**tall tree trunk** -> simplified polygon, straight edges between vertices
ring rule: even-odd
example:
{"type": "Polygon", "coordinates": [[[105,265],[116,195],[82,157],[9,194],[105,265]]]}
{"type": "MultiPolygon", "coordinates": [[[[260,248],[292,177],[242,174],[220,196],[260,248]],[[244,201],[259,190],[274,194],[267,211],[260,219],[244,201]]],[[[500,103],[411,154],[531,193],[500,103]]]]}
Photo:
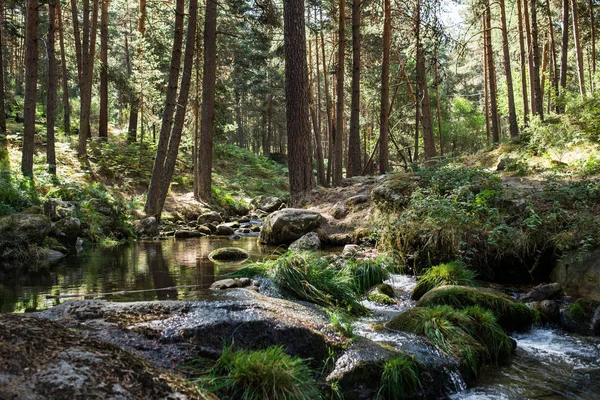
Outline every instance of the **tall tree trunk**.
{"type": "Polygon", "coordinates": [[[497,93],[496,78],[492,45],[491,32],[491,12],[489,6],[489,0],[486,0],[485,23],[485,29],[487,53],[487,60],[490,103],[491,125],[492,140],[495,144],[499,143],[500,135],[499,120],[497,102],[497,93]]]}
{"type": "Polygon", "coordinates": [[[351,112],[348,151],[347,177],[358,175],[362,172],[360,133],[360,72],[361,66],[360,51],[361,47],[360,40],[360,10],[361,0],[353,0],[352,5],[352,26],[353,54],[351,112]]]}
{"type": "Polygon", "coordinates": [[[436,157],[435,141],[434,136],[430,102],[428,90],[426,71],[424,48],[421,40],[420,29],[421,22],[420,17],[420,11],[421,1],[417,0],[417,9],[415,21],[416,37],[416,80],[418,92],[417,101],[421,101],[421,111],[422,115],[421,120],[422,132],[424,147],[424,157],[426,161],[436,157]]]}
{"type": "MultiPolygon", "coordinates": [[[[130,112],[129,116],[128,125],[127,142],[132,143],[137,140],[138,112],[138,95],[134,88],[129,88],[128,93],[128,98],[130,102],[130,112]]],[[[124,49],[125,51],[126,67],[128,76],[131,82],[133,78],[133,74],[131,62],[131,55],[129,47],[129,41],[127,35],[125,35],[125,45],[124,49]]]]}
{"type": "Polygon", "coordinates": [[[172,51],[165,106],[162,117],[162,121],[158,145],[151,178],[144,210],[146,214],[160,219],[161,209],[161,202],[160,197],[162,188],[166,177],[165,164],[171,131],[173,123],[173,116],[176,105],[177,90],[181,60],[181,53],[183,37],[184,5],[184,0],[176,0],[175,28],[172,51]]]}
{"type": "MultiPolygon", "coordinates": [[[[326,181],[325,175],[324,158],[322,145],[321,131],[319,117],[317,111],[317,105],[314,96],[314,91],[313,86],[314,82],[313,77],[312,54],[312,42],[309,38],[308,43],[309,77],[309,98],[310,104],[309,104],[312,123],[313,127],[316,152],[317,172],[317,180],[320,185],[325,185],[326,181]]],[[[318,60],[318,46],[316,49],[317,58],[318,60]]],[[[317,64],[317,77],[319,72],[317,64]]]]}
{"type": "Polygon", "coordinates": [[[99,138],[106,139],[108,138],[108,10],[109,0],[102,0],[101,21],[101,60],[100,83],[100,104],[99,127],[98,134],[99,138]]]}
{"type": "Polygon", "coordinates": [[[560,84],[562,96],[559,107],[557,107],[557,112],[564,112],[564,95],[566,91],[567,76],[568,70],[568,49],[569,35],[568,31],[569,25],[569,0],[562,0],[562,33],[561,56],[560,84]]]}
{"type": "Polygon", "coordinates": [[[201,78],[200,73],[201,55],[200,51],[201,45],[201,34],[200,29],[196,29],[196,42],[195,75],[195,93],[194,116],[194,135],[193,158],[193,181],[198,183],[200,178],[199,173],[200,172],[198,162],[199,162],[197,154],[198,154],[200,146],[200,107],[201,101],[200,92],[201,78]]]}
{"type": "MultiPolygon", "coordinates": [[[[487,25],[486,20],[487,12],[484,11],[484,14],[482,15],[483,49],[483,58],[484,80],[484,92],[486,132],[486,137],[488,145],[489,143],[491,134],[490,117],[489,90],[489,80],[488,65],[487,32],[486,27],[487,25]]],[[[529,103],[526,95],[525,94],[524,102],[525,104],[529,103]]]]}
{"type": "Polygon", "coordinates": [[[196,37],[198,0],[189,0],[188,21],[186,40],[186,45],[184,57],[183,71],[181,77],[180,90],[173,127],[170,135],[164,167],[164,176],[161,182],[159,201],[159,213],[162,211],[175,168],[180,143],[185,119],[192,73],[196,37]]]}
{"type": "MultiPolygon", "coordinates": [[[[550,0],[546,0],[546,7],[548,15],[548,30],[550,34],[550,43],[552,67],[552,84],[555,100],[554,98],[554,103],[556,103],[556,99],[558,96],[559,74],[558,74],[556,45],[554,31],[554,26],[552,18],[551,10],[550,5],[550,0]]],[[[548,96],[549,98],[552,96],[548,96]]]]}
{"type": "Polygon", "coordinates": [[[203,35],[204,45],[203,53],[204,57],[202,91],[202,107],[200,141],[200,151],[197,152],[198,161],[197,163],[200,167],[200,182],[194,182],[194,195],[197,200],[209,200],[212,196],[211,191],[213,148],[214,124],[214,112],[216,77],[216,37],[217,7],[216,0],[207,0],[205,11],[204,31],[203,35]]]}
{"type": "Polygon", "coordinates": [[[89,0],[83,0],[83,33],[82,56],[82,70],[80,86],[81,97],[80,102],[80,126],[78,150],[78,156],[85,157],[87,150],[87,140],[91,137],[90,124],[93,74],[98,16],[98,0],[93,0],[92,18],[90,22],[89,0]]]}
{"type": "Polygon", "coordinates": [[[76,54],[76,62],[78,74],[78,84],[82,83],[81,82],[82,68],[83,59],[82,61],[82,49],[81,34],[79,24],[79,20],[77,4],[77,0],[71,0],[71,7],[73,30],[74,38],[76,54]]]}
{"type": "Polygon", "coordinates": [[[538,33],[537,10],[536,0],[531,0],[531,8],[530,12],[531,16],[531,25],[532,47],[534,66],[532,78],[534,86],[535,114],[539,116],[540,120],[543,120],[544,116],[543,114],[544,110],[542,92],[540,80],[540,54],[538,42],[538,33]]]}
{"type": "Polygon", "coordinates": [[[284,39],[285,73],[286,117],[287,122],[289,169],[290,194],[293,205],[311,192],[313,175],[309,117],[309,90],[308,71],[306,57],[306,45],[304,11],[304,0],[286,0],[284,4],[284,39]]]}
{"type": "Polygon", "coordinates": [[[533,77],[534,75],[533,44],[531,30],[531,26],[529,12],[528,0],[522,0],[523,2],[524,20],[525,24],[526,36],[528,52],[528,60],[529,82],[530,103],[531,113],[536,115],[535,92],[534,85],[534,81],[533,77]]]}
{"type": "MultiPolygon", "coordinates": [[[[333,120],[332,115],[332,105],[329,88],[329,80],[327,74],[327,60],[325,54],[325,44],[323,31],[321,30],[320,34],[321,48],[323,64],[323,68],[324,90],[326,103],[327,125],[327,130],[328,156],[327,175],[326,177],[327,185],[331,184],[332,178],[332,167],[333,169],[331,154],[332,156],[332,149],[331,147],[333,130],[332,123],[333,120]]],[[[320,9],[320,24],[323,25],[322,6],[320,9]]]]}
{"type": "Polygon", "coordinates": [[[48,86],[47,91],[46,111],[47,117],[47,158],[48,170],[50,174],[56,174],[55,132],[54,126],[55,124],[55,106],[57,94],[56,68],[55,45],[55,32],[56,10],[56,3],[60,8],[60,2],[57,0],[49,0],[48,5],[48,21],[47,44],[46,42],[48,60],[47,81],[48,86]]]}
{"type": "Polygon", "coordinates": [[[38,23],[39,19],[38,0],[26,0],[26,30],[25,34],[26,52],[26,63],[25,67],[26,71],[24,104],[24,129],[22,151],[22,163],[21,168],[23,175],[29,176],[33,177],[33,159],[34,149],[35,123],[37,96],[37,79],[38,57],[38,23]]]}
{"type": "MultiPolygon", "coordinates": [[[[588,4],[590,16],[590,25],[591,29],[590,33],[591,35],[590,39],[591,43],[590,42],[591,48],[591,62],[592,74],[595,75],[596,71],[596,51],[595,28],[595,21],[594,4],[594,0],[588,0],[588,4]]],[[[594,84],[593,79],[590,83],[592,92],[594,89],[594,84]]]]}
{"type": "Polygon", "coordinates": [[[436,96],[437,122],[439,139],[440,151],[440,155],[442,156],[444,155],[443,142],[442,128],[441,117],[441,110],[439,86],[439,75],[438,66],[440,62],[438,55],[438,46],[436,43],[435,52],[435,74],[436,96]]]}
{"type": "Polygon", "coordinates": [[[344,126],[344,89],[345,67],[345,20],[346,16],[345,7],[345,0],[339,0],[338,41],[338,55],[337,64],[336,87],[336,95],[337,99],[336,108],[336,127],[334,131],[333,140],[334,152],[333,185],[338,186],[341,184],[343,168],[343,148],[344,126]]]}
{"type": "Polygon", "coordinates": [[[56,6],[58,23],[61,58],[62,79],[63,111],[63,127],[65,133],[69,134],[71,129],[70,120],[70,116],[71,112],[69,94],[68,73],[67,69],[65,48],[64,39],[63,21],[62,19],[60,2],[58,2],[56,6]]]}
{"type": "Polygon", "coordinates": [[[505,4],[505,0],[499,0],[500,4],[502,40],[503,46],[504,65],[506,78],[508,103],[509,121],[509,129],[511,137],[517,137],[519,133],[515,106],[514,95],[510,57],[508,37],[508,31],[506,19],[505,4]]]}
{"type": "MultiPolygon", "coordinates": [[[[326,171],[324,163],[323,136],[323,130],[321,104],[320,60],[319,53],[319,43],[318,36],[316,33],[314,42],[316,57],[316,68],[315,72],[316,78],[317,96],[317,100],[316,104],[318,125],[320,136],[316,144],[317,148],[318,168],[318,183],[323,186],[327,186],[326,171]]],[[[316,8],[315,10],[315,21],[316,19],[316,8]]],[[[326,134],[327,130],[325,128],[325,138],[326,134]]]]}
{"type": "Polygon", "coordinates": [[[391,33],[391,9],[390,0],[384,0],[384,20],[382,40],[382,61],[381,84],[380,128],[379,147],[379,173],[384,174],[389,171],[389,152],[388,148],[389,140],[389,81],[390,59],[391,33]]]}
{"type": "Polygon", "coordinates": [[[3,52],[4,44],[3,30],[4,22],[4,13],[3,0],[0,0],[0,160],[5,156],[4,150],[6,146],[5,138],[6,140],[6,117],[4,79],[4,56],[3,52]]]}
{"type": "Polygon", "coordinates": [[[579,21],[577,4],[577,0],[571,0],[571,2],[573,13],[572,17],[573,21],[573,28],[577,62],[578,72],[578,77],[580,89],[581,96],[586,96],[586,90],[584,82],[584,76],[583,53],[581,43],[579,27],[579,21]]]}

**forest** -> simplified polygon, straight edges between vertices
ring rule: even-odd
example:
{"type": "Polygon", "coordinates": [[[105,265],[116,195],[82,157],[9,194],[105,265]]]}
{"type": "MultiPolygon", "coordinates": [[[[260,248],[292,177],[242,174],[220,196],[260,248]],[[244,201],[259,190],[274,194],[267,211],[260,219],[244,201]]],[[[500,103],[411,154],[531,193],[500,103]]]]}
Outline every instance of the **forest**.
{"type": "Polygon", "coordinates": [[[362,0],[69,0],[0,0],[0,360],[0,398],[243,399],[247,400],[556,398],[595,399],[600,391],[600,95],[596,52],[597,0],[362,0]]]}

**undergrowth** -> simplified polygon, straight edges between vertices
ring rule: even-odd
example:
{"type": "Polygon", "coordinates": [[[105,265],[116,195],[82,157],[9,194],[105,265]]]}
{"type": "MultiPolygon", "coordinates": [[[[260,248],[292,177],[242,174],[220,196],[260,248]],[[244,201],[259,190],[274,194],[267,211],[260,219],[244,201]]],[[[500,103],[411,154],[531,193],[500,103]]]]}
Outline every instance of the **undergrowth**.
{"type": "Polygon", "coordinates": [[[387,360],[384,364],[381,379],[380,389],[378,394],[378,398],[394,400],[401,399],[408,395],[413,394],[421,387],[418,364],[415,360],[407,356],[399,356],[387,360]]]}
{"type": "Polygon", "coordinates": [[[447,263],[434,266],[426,270],[419,278],[411,296],[412,300],[419,300],[425,293],[434,288],[444,285],[452,285],[477,286],[476,277],[477,273],[466,268],[466,265],[461,261],[452,261],[447,263]]]}

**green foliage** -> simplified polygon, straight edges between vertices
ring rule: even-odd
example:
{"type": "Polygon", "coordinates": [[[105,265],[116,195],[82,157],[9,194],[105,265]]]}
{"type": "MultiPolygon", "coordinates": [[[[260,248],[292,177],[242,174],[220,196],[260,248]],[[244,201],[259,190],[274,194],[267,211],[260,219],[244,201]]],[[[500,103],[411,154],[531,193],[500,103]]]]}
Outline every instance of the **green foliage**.
{"type": "Polygon", "coordinates": [[[358,303],[353,283],[350,277],[329,264],[328,260],[313,253],[307,252],[302,253],[288,252],[279,258],[270,273],[274,283],[285,292],[299,299],[311,302],[329,308],[337,308],[354,315],[362,315],[368,311],[358,303]]]}
{"type": "Polygon", "coordinates": [[[437,265],[426,270],[419,278],[416,286],[412,293],[411,297],[414,301],[420,299],[425,293],[434,288],[444,285],[452,285],[475,286],[477,285],[476,279],[477,273],[467,269],[465,264],[461,261],[452,261],[448,263],[437,265]]]}
{"type": "Polygon", "coordinates": [[[350,259],[346,264],[344,273],[350,277],[354,286],[356,292],[360,294],[364,294],[372,287],[383,282],[389,276],[388,265],[380,259],[373,260],[369,259],[363,260],[350,259]]]}
{"type": "Polygon", "coordinates": [[[352,321],[348,319],[346,315],[338,312],[326,310],[328,315],[330,319],[330,323],[336,331],[338,331],[343,337],[350,338],[354,338],[354,329],[352,325],[352,321]]]}
{"type": "Polygon", "coordinates": [[[382,398],[393,400],[406,398],[405,396],[415,393],[421,386],[419,375],[419,370],[417,362],[407,356],[399,356],[387,360],[384,364],[381,380],[380,390],[378,394],[378,398],[382,398]]]}
{"type": "Polygon", "coordinates": [[[239,350],[235,351],[229,346],[224,348],[221,356],[211,371],[207,382],[212,391],[237,399],[246,400],[312,400],[321,398],[313,373],[303,360],[298,358],[287,355],[282,347],[274,346],[260,351],[239,350]]]}

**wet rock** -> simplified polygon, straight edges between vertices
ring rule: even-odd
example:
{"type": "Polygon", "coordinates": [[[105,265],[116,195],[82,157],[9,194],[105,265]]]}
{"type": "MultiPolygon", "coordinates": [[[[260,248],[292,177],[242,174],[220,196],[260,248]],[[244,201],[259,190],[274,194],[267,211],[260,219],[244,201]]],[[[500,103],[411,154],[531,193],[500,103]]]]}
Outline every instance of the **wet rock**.
{"type": "Polygon", "coordinates": [[[157,236],[159,232],[158,222],[155,217],[151,216],[140,220],[134,221],[133,224],[134,229],[137,236],[143,236],[145,235],[151,237],[157,236]]]}
{"type": "Polygon", "coordinates": [[[220,214],[214,211],[210,211],[205,213],[204,213],[198,217],[197,222],[198,225],[202,225],[204,224],[216,222],[219,223],[223,222],[223,219],[220,214]]]}
{"type": "Polygon", "coordinates": [[[48,199],[43,205],[43,214],[45,215],[53,221],[57,221],[63,218],[76,216],[77,210],[77,205],[73,202],[67,202],[56,199],[48,199]]]}
{"type": "Polygon", "coordinates": [[[281,244],[288,244],[298,239],[307,233],[317,229],[325,219],[319,213],[307,210],[289,208],[272,213],[264,220],[262,229],[259,237],[259,241],[264,244],[278,245],[281,244]]]}
{"type": "Polygon", "coordinates": [[[413,356],[419,364],[419,378],[421,382],[421,390],[416,393],[408,394],[401,398],[410,399],[436,399],[445,398],[453,391],[454,387],[448,375],[450,371],[458,369],[454,360],[440,355],[423,340],[413,335],[402,333],[398,333],[404,338],[401,350],[362,338],[356,338],[336,361],[334,369],[327,378],[327,382],[336,382],[344,399],[349,400],[372,400],[379,399],[380,382],[384,364],[386,360],[401,357],[413,356]]]}
{"type": "Polygon", "coordinates": [[[305,235],[290,244],[289,249],[293,251],[312,251],[317,250],[321,248],[321,242],[317,233],[315,232],[310,232],[305,235]]]}
{"type": "Polygon", "coordinates": [[[543,300],[554,299],[558,297],[562,294],[562,287],[557,283],[552,283],[548,284],[542,284],[535,287],[529,292],[520,297],[520,300],[526,302],[535,301],[533,302],[538,302],[543,300]]]}
{"type": "Polygon", "coordinates": [[[258,285],[254,285],[253,281],[249,278],[236,278],[232,279],[225,279],[214,282],[209,288],[217,290],[222,290],[236,288],[242,288],[247,287],[254,286],[258,287],[258,285]]]}
{"type": "Polygon", "coordinates": [[[426,307],[438,305],[449,305],[454,307],[463,308],[477,305],[490,310],[497,316],[499,324],[507,331],[521,331],[529,329],[536,319],[537,314],[525,305],[502,293],[491,289],[451,285],[446,285],[431,290],[421,297],[417,304],[418,307],[426,307]]]}
{"type": "Polygon", "coordinates": [[[233,241],[238,240],[242,239],[240,238],[242,237],[238,234],[234,234],[230,236],[229,235],[228,239],[233,241]]]}
{"type": "Polygon", "coordinates": [[[600,336],[600,302],[595,300],[585,299],[578,299],[576,302],[567,308],[561,311],[560,321],[563,328],[567,331],[584,335],[595,335],[600,336]]]}
{"type": "Polygon", "coordinates": [[[66,255],[59,251],[50,249],[47,249],[43,248],[45,249],[40,249],[38,253],[38,259],[42,261],[50,262],[50,263],[59,261],[60,260],[65,257],[65,256],[66,255]]]}
{"type": "Polygon", "coordinates": [[[224,225],[229,227],[235,230],[241,227],[239,226],[242,225],[238,222],[240,221],[234,221],[226,223],[224,225]]]}
{"type": "Polygon", "coordinates": [[[186,230],[177,230],[174,235],[176,239],[184,239],[201,237],[205,236],[204,234],[198,231],[186,230]]]}
{"type": "Polygon", "coordinates": [[[234,229],[226,224],[221,224],[216,227],[216,233],[217,235],[226,236],[233,234],[235,231],[234,229]]]}
{"type": "Polygon", "coordinates": [[[213,251],[209,254],[209,259],[213,260],[222,261],[239,261],[244,260],[249,258],[249,254],[244,250],[239,248],[233,247],[223,247],[225,248],[220,248],[213,251]]]}
{"type": "Polygon", "coordinates": [[[255,233],[259,233],[261,231],[261,227],[257,225],[254,225],[250,227],[251,232],[255,233]]]}
{"type": "Polygon", "coordinates": [[[253,209],[257,209],[265,211],[267,213],[271,213],[278,210],[285,205],[284,200],[278,197],[272,196],[258,196],[252,200],[250,204],[253,209]]]}
{"type": "Polygon", "coordinates": [[[571,296],[591,299],[600,301],[600,290],[598,290],[600,283],[600,249],[595,250],[582,253],[577,252],[566,255],[562,258],[553,270],[551,274],[551,279],[556,282],[564,289],[565,293],[571,296]]]}
{"type": "Polygon", "coordinates": [[[553,300],[544,300],[540,301],[534,301],[529,304],[530,307],[538,311],[540,315],[541,322],[556,323],[560,321],[560,308],[557,302],[553,300]]]}
{"type": "Polygon", "coordinates": [[[10,314],[2,314],[0,320],[0,399],[28,399],[32,400],[53,399],[118,399],[122,400],[147,399],[205,399],[191,387],[167,373],[152,367],[138,357],[109,344],[87,337],[79,332],[65,328],[51,321],[22,315],[10,314]]]}
{"type": "Polygon", "coordinates": [[[370,289],[367,295],[367,297],[369,300],[377,303],[391,305],[396,304],[396,302],[393,298],[394,296],[394,291],[392,287],[388,284],[381,284],[377,285],[370,289]]]}

